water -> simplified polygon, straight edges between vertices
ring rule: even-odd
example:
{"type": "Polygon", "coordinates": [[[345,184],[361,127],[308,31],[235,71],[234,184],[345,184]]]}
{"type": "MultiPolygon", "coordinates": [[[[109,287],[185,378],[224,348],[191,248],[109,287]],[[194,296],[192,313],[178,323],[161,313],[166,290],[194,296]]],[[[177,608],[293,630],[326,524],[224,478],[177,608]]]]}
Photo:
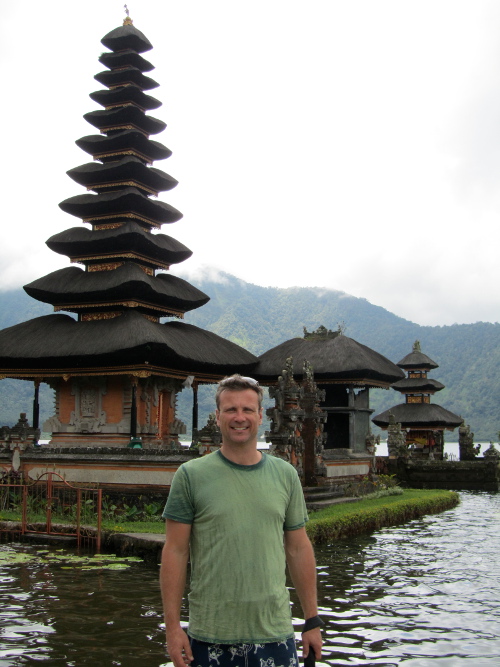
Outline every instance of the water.
{"type": "Polygon", "coordinates": [[[328,618],[324,663],[331,665],[404,665],[408,667],[454,667],[468,660],[474,667],[500,665],[500,539],[498,532],[500,513],[500,495],[462,494],[462,506],[439,515],[429,516],[398,527],[384,529],[369,537],[350,542],[344,541],[335,546],[318,548],[317,553],[320,577],[321,614],[328,618]]]}
{"type": "MultiPolygon", "coordinates": [[[[458,442],[444,442],[444,453],[447,454],[450,461],[460,461],[460,451],[458,442]]],[[[381,441],[376,450],[376,456],[388,456],[387,441],[381,441]]],[[[482,458],[485,451],[489,448],[491,442],[483,442],[479,443],[477,442],[474,444],[480,444],[481,446],[478,458],[482,458]]]]}
{"type": "MultiPolygon", "coordinates": [[[[459,507],[444,513],[379,531],[372,535],[317,548],[321,615],[326,619],[323,666],[352,666],[457,667],[467,662],[473,667],[490,667],[500,664],[500,540],[498,528],[500,516],[500,495],[464,493],[459,507]]],[[[167,663],[163,647],[163,634],[157,568],[138,564],[125,571],[67,569],[49,564],[26,563],[0,566],[0,667],[40,664],[82,666],[158,667],[167,663]]],[[[16,545],[16,551],[34,551],[34,547],[16,545]]],[[[293,611],[299,617],[299,609],[292,590],[293,611]]],[[[0,545],[0,550],[11,549],[11,545],[0,545]]]]}

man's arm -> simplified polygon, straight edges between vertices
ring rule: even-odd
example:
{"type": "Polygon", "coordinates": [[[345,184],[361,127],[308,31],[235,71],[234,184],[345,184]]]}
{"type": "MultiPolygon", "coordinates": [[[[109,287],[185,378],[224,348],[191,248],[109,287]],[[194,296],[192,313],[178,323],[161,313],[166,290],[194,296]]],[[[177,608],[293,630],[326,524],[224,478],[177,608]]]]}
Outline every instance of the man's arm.
{"type": "Polygon", "coordinates": [[[191,525],[167,519],[166,524],[166,541],[162,553],[162,558],[160,574],[160,585],[163,603],[166,632],[167,649],[175,667],[186,667],[193,659],[188,637],[180,625],[180,611],[185,587],[191,529],[191,525]]]}
{"type": "MultiPolygon", "coordinates": [[[[313,549],[304,527],[296,530],[285,531],[285,545],[286,557],[289,571],[300,601],[305,619],[318,615],[317,604],[316,573],[316,563],[313,549]]],[[[317,659],[321,658],[322,636],[319,628],[315,628],[302,634],[303,646],[303,657],[307,656],[311,647],[317,659]]]]}

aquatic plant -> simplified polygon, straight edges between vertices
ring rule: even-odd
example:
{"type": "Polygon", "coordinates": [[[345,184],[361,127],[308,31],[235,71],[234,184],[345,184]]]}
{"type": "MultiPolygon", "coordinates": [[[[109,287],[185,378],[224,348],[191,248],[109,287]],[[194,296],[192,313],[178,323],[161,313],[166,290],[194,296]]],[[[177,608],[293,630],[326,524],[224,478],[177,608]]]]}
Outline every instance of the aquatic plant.
{"type": "Polygon", "coordinates": [[[107,554],[81,555],[72,553],[62,549],[55,551],[42,549],[28,550],[21,552],[9,545],[2,545],[0,548],[0,566],[27,563],[42,565],[56,566],[62,569],[103,570],[116,570],[128,568],[134,563],[144,562],[141,558],[133,556],[122,557],[111,554],[107,554]]]}

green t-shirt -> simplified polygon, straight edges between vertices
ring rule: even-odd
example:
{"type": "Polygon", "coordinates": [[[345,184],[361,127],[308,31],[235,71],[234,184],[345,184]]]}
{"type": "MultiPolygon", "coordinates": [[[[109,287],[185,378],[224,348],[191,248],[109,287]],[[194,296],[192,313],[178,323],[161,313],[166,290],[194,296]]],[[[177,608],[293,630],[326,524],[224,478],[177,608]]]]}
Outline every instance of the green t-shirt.
{"type": "Polygon", "coordinates": [[[284,530],[293,530],[303,527],[307,519],[304,497],[297,473],[293,466],[281,459],[263,454],[261,461],[254,465],[239,465],[230,461],[218,451],[182,465],[175,474],[163,516],[179,522],[192,524],[191,539],[191,577],[189,599],[189,635],[200,641],[223,644],[276,642],[293,637],[289,597],[285,576],[284,530]]]}

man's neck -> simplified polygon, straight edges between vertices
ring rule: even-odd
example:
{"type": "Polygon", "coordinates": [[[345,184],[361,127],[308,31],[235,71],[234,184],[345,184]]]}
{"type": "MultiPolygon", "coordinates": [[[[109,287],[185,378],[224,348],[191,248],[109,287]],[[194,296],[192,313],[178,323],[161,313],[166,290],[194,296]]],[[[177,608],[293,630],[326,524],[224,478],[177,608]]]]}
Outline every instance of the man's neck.
{"type": "Polygon", "coordinates": [[[249,446],[236,447],[223,442],[220,449],[223,456],[234,463],[241,465],[254,465],[262,460],[262,455],[257,448],[257,443],[249,446]]]}

